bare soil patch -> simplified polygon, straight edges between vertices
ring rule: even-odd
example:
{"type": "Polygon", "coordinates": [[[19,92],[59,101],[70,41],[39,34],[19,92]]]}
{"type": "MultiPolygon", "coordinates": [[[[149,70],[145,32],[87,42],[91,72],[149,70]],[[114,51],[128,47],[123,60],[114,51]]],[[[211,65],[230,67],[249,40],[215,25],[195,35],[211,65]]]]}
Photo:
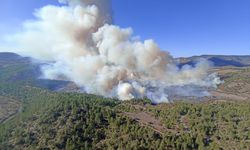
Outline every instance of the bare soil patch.
{"type": "Polygon", "coordinates": [[[2,123],[3,122],[17,113],[18,113],[19,109],[21,106],[20,102],[17,101],[10,98],[5,97],[1,96],[0,97],[0,123],[2,123]]]}

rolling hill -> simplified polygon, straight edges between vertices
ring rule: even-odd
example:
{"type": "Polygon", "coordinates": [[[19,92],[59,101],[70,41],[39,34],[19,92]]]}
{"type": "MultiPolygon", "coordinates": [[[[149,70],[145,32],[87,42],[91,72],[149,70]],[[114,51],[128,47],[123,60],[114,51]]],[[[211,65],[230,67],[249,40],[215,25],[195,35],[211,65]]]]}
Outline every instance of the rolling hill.
{"type": "Polygon", "coordinates": [[[193,65],[200,59],[205,59],[211,61],[213,63],[214,67],[224,67],[228,66],[233,67],[249,67],[250,65],[250,55],[239,56],[235,55],[203,55],[199,56],[196,56],[184,58],[177,58],[177,59],[181,64],[182,65],[188,64],[193,65]]]}

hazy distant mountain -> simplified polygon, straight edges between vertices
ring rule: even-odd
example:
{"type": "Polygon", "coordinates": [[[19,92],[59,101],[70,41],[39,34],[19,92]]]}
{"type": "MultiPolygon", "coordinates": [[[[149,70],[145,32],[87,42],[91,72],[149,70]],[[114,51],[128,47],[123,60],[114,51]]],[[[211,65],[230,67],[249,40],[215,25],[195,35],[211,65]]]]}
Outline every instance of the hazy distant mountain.
{"type": "Polygon", "coordinates": [[[199,59],[203,58],[208,60],[212,62],[215,67],[223,67],[227,66],[240,67],[245,67],[250,66],[250,55],[244,55],[240,56],[234,55],[202,55],[200,56],[196,56],[184,58],[185,57],[177,58],[177,60],[182,64],[180,65],[188,64],[192,65],[196,63],[199,59]]]}
{"type": "Polygon", "coordinates": [[[0,62],[9,61],[9,62],[14,61],[20,61],[27,60],[27,57],[25,60],[25,58],[18,55],[18,54],[6,52],[1,52],[0,55],[0,62]]]}
{"type": "Polygon", "coordinates": [[[4,82],[9,83],[18,83],[24,85],[30,85],[48,89],[52,90],[56,90],[61,88],[65,86],[69,83],[64,81],[59,81],[42,79],[40,78],[41,74],[40,67],[41,64],[32,62],[30,58],[26,57],[22,57],[14,53],[2,52],[4,53],[0,53],[0,83],[4,82]]]}
{"type": "MultiPolygon", "coordinates": [[[[4,53],[0,53],[0,79],[1,81],[12,82],[18,82],[21,84],[25,84],[29,85],[36,86],[52,90],[67,91],[78,91],[79,89],[72,83],[67,82],[63,81],[59,81],[42,79],[38,78],[41,76],[40,65],[42,64],[32,62],[30,58],[26,57],[22,57],[14,53],[2,52],[4,53]]],[[[203,58],[213,62],[215,67],[223,67],[228,66],[239,67],[243,67],[250,66],[250,55],[248,56],[233,56],[211,55],[203,55],[201,56],[196,56],[185,58],[179,58],[175,59],[179,62],[180,62],[180,66],[187,64],[192,65],[194,65],[199,59],[203,58]]]]}
{"type": "MultiPolygon", "coordinates": [[[[245,67],[250,66],[250,55],[209,55],[203,55],[199,56],[185,57],[176,58],[176,60],[180,62],[183,66],[183,64],[188,64],[192,65],[196,63],[200,58],[206,59],[212,62],[213,62],[214,66],[217,67],[229,66],[240,67],[245,67]]],[[[31,63],[30,59],[26,57],[22,57],[14,53],[3,52],[1,53],[0,51],[0,66],[7,63],[7,64],[20,63],[27,64],[31,64],[31,63]]]]}

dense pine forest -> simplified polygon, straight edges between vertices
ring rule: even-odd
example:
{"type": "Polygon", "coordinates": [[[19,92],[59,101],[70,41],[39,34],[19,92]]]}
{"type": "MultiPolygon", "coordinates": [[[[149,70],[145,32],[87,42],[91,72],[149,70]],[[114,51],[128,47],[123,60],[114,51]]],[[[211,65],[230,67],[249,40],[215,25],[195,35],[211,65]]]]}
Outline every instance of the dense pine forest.
{"type": "Polygon", "coordinates": [[[16,87],[5,85],[1,85],[1,95],[20,100],[22,104],[20,111],[15,117],[0,125],[0,149],[157,149],[227,149],[232,148],[249,149],[250,143],[250,113],[250,102],[244,102],[238,103],[234,102],[218,102],[192,103],[180,102],[173,104],[161,104],[156,106],[151,104],[148,100],[136,100],[128,102],[122,102],[93,95],[70,93],[56,93],[32,87],[16,87]],[[142,117],[153,120],[155,122],[146,122],[142,117]],[[158,119],[161,123],[157,123],[158,119]]]}
{"type": "Polygon", "coordinates": [[[173,104],[167,104],[153,105],[147,100],[136,100],[128,102],[123,102],[92,95],[72,93],[56,93],[37,88],[27,86],[22,87],[7,85],[1,85],[1,95],[22,101],[22,109],[14,118],[0,125],[0,149],[205,149],[229,149],[233,148],[246,149],[250,149],[250,102],[217,102],[195,103],[180,102],[173,104]],[[154,122],[146,122],[143,117],[151,118],[154,122]]]}

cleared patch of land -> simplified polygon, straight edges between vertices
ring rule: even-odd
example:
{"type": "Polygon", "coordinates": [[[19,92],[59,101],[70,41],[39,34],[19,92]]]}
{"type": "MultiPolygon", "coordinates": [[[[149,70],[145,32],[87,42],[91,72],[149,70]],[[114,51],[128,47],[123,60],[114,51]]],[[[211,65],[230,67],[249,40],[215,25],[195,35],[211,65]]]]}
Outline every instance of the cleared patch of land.
{"type": "Polygon", "coordinates": [[[224,83],[221,84],[216,91],[212,91],[213,99],[216,100],[237,100],[235,101],[242,100],[250,100],[250,68],[246,68],[228,67],[226,68],[217,68],[213,70],[213,72],[217,72],[219,76],[220,76],[224,83]]]}
{"type": "Polygon", "coordinates": [[[122,113],[126,116],[127,116],[135,120],[140,123],[141,126],[146,126],[161,134],[163,134],[164,131],[166,131],[166,129],[163,125],[159,119],[155,118],[152,114],[144,112],[134,113],[126,112],[122,113]]]}
{"type": "Polygon", "coordinates": [[[4,122],[6,120],[17,113],[18,113],[18,111],[21,105],[20,106],[20,102],[17,101],[6,97],[0,96],[0,123],[4,122]]]}

